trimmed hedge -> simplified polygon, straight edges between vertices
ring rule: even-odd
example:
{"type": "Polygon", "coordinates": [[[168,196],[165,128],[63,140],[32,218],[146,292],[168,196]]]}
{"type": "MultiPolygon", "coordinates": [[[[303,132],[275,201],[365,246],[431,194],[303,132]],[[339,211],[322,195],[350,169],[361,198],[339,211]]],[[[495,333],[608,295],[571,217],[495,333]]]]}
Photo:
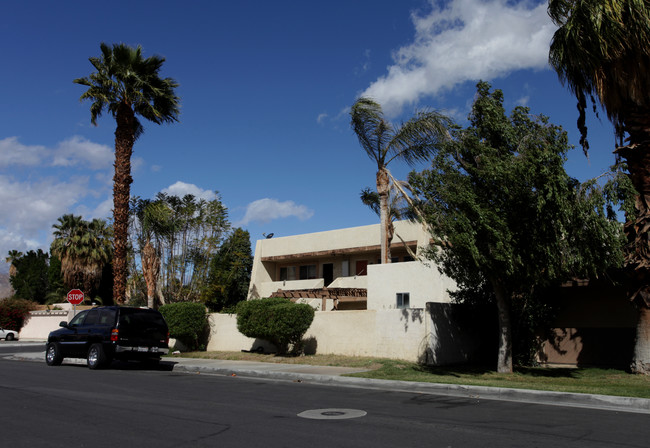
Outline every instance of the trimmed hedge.
{"type": "Polygon", "coordinates": [[[36,309],[37,303],[23,299],[5,299],[0,301],[0,327],[11,330],[20,331],[29,312],[36,309]]]}
{"type": "Polygon", "coordinates": [[[252,300],[241,302],[237,305],[237,327],[240,333],[248,337],[267,340],[276,346],[280,355],[288,352],[290,346],[292,354],[298,354],[302,352],[303,346],[302,338],[311,325],[315,313],[313,308],[306,304],[296,304],[287,299],[281,298],[267,298],[269,299],[252,300]]]}
{"type": "Polygon", "coordinates": [[[177,339],[190,350],[205,349],[208,330],[208,323],[205,305],[200,303],[186,302],[180,302],[178,303],[173,303],[162,306],[159,310],[165,319],[169,327],[170,337],[177,339]]]}

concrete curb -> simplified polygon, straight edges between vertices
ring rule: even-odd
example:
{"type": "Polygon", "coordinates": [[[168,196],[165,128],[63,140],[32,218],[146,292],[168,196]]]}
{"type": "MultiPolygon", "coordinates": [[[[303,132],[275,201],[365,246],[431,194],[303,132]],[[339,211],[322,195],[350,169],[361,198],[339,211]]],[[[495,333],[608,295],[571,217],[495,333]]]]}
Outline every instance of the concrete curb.
{"type": "MultiPolygon", "coordinates": [[[[172,372],[196,373],[253,378],[259,378],[333,386],[358,388],[438,395],[478,400],[497,400],[548,405],[597,409],[613,411],[650,414],[650,399],[589,394],[492,387],[384,380],[340,376],[344,374],[363,371],[363,369],[351,369],[288,364],[263,363],[244,361],[231,361],[185,358],[164,358],[162,362],[173,365],[172,372]],[[320,370],[324,373],[308,373],[320,370]]],[[[37,353],[16,353],[3,358],[23,361],[44,362],[44,352],[37,353]]],[[[85,360],[66,359],[65,364],[85,364],[85,360]]]]}
{"type": "Polygon", "coordinates": [[[305,373],[286,371],[274,371],[239,368],[212,367],[208,365],[198,365],[190,363],[179,363],[174,366],[173,371],[193,373],[206,373],[220,375],[270,379],[317,384],[416,393],[442,395],[462,398],[498,400],[560,406],[577,407],[637,413],[650,413],[650,399],[601,395],[505,388],[416,382],[397,381],[305,373]]]}

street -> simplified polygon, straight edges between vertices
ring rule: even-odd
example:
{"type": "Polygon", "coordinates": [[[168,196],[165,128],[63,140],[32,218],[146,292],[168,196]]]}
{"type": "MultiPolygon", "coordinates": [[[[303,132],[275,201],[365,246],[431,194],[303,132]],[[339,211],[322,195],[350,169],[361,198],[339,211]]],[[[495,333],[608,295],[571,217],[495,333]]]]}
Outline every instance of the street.
{"type": "MultiPolygon", "coordinates": [[[[160,368],[148,369],[136,363],[114,363],[110,370],[92,371],[81,365],[48,366],[44,363],[0,359],[0,371],[2,447],[107,447],[124,446],[147,447],[297,447],[503,447],[647,447],[650,431],[647,414],[623,413],[598,410],[438,396],[434,395],[311,385],[306,382],[292,382],[173,372],[172,362],[163,362],[160,368]]],[[[0,358],[9,350],[0,344],[0,358]]]]}

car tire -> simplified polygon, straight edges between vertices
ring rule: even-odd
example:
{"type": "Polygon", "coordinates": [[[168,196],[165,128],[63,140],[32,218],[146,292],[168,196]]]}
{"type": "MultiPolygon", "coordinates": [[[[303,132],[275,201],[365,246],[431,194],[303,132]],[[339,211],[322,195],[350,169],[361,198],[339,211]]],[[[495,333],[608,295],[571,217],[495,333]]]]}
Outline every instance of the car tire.
{"type": "Polygon", "coordinates": [[[59,343],[55,342],[49,342],[46,348],[46,362],[48,366],[57,366],[61,364],[63,360],[63,358],[60,347],[59,343]]]}
{"type": "Polygon", "coordinates": [[[10,334],[7,334],[5,340],[8,341],[13,341],[14,339],[14,335],[12,333],[8,333],[10,334]]]}
{"type": "Polygon", "coordinates": [[[102,344],[96,343],[91,345],[88,351],[87,358],[87,365],[91,370],[100,369],[104,367],[108,364],[108,359],[103,348],[102,344]]]}

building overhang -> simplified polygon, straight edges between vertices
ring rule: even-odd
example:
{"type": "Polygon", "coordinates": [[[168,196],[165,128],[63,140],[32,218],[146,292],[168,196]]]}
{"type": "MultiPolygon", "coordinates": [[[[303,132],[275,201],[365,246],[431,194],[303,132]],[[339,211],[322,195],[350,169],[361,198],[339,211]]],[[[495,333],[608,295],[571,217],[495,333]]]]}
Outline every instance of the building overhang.
{"type": "MultiPolygon", "coordinates": [[[[301,259],[315,259],[341,256],[358,255],[380,252],[382,247],[379,245],[372,245],[370,246],[362,246],[350,248],[346,248],[318,251],[287,254],[271,256],[261,257],[261,262],[280,262],[301,259]]],[[[391,246],[391,250],[403,248],[406,245],[411,248],[417,248],[417,240],[412,241],[392,243],[391,246]]]]}

